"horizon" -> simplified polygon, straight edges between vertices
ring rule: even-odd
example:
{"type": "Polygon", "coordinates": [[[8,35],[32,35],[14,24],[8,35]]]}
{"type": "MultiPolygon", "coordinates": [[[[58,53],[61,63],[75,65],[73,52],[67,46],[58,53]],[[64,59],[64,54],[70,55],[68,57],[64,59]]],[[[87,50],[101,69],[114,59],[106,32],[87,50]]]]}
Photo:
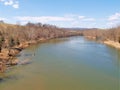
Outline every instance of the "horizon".
{"type": "Polygon", "coordinates": [[[55,25],[59,27],[66,28],[109,28],[114,27],[120,24],[120,5],[118,0],[96,0],[90,0],[92,1],[84,0],[62,0],[58,1],[52,0],[29,0],[31,1],[25,0],[0,0],[0,20],[2,20],[7,23],[15,24],[18,22],[23,25],[27,23],[28,22],[35,23],[39,23],[55,25]]]}

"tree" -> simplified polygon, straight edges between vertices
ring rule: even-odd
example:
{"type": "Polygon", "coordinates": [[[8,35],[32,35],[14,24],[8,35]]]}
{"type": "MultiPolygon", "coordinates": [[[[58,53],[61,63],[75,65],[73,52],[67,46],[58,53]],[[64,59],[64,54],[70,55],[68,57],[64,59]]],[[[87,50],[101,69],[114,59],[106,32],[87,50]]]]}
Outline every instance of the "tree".
{"type": "Polygon", "coordinates": [[[2,49],[2,46],[5,40],[4,41],[4,36],[0,36],[0,53],[2,49]]]}
{"type": "Polygon", "coordinates": [[[9,41],[9,47],[13,47],[15,44],[15,42],[12,36],[11,38],[10,36],[9,41]]]}

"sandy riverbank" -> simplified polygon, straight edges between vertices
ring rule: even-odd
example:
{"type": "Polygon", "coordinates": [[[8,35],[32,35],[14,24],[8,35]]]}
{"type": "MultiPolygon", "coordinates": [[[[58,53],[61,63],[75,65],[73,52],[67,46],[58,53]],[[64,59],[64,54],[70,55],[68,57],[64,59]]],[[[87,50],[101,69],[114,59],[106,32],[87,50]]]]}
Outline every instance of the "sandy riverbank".
{"type": "MultiPolygon", "coordinates": [[[[115,48],[120,49],[120,43],[119,42],[111,41],[113,40],[108,40],[104,41],[100,40],[101,42],[107,45],[111,46],[115,48]]],[[[84,37],[90,40],[96,40],[96,37],[86,36],[84,37]]]]}
{"type": "Polygon", "coordinates": [[[115,48],[120,49],[120,43],[118,42],[113,41],[109,40],[105,41],[104,40],[104,44],[111,46],[115,48]]]}

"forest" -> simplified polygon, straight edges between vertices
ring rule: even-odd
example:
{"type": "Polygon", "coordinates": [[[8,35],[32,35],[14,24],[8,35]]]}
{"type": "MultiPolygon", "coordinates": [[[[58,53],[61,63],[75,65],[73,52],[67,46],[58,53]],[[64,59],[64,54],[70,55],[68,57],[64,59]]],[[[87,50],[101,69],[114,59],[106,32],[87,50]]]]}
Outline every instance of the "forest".
{"type": "Polygon", "coordinates": [[[21,44],[22,43],[27,42],[38,41],[42,39],[50,39],[55,38],[66,37],[70,36],[79,35],[80,33],[81,32],[70,30],[65,30],[61,28],[59,28],[53,25],[46,24],[36,23],[36,24],[28,22],[27,24],[23,26],[21,25],[17,25],[7,24],[2,21],[1,20],[0,27],[0,52],[1,52],[3,48],[9,48],[13,47],[17,45],[17,46],[21,44]]]}

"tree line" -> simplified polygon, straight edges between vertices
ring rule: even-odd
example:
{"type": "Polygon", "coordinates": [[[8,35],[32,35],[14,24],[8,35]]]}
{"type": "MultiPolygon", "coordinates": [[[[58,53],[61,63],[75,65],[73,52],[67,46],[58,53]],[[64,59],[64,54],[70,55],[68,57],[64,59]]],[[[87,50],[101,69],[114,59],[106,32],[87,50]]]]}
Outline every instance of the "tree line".
{"type": "Polygon", "coordinates": [[[7,24],[2,21],[1,23],[0,21],[0,53],[2,49],[5,48],[10,48],[16,45],[20,45],[22,43],[27,41],[31,41],[35,40],[36,41],[42,38],[45,39],[50,39],[55,38],[66,37],[71,36],[78,35],[81,33],[79,32],[70,30],[66,30],[61,28],[59,28],[53,25],[38,23],[31,23],[29,22],[25,25],[19,25],[7,24]]]}
{"type": "Polygon", "coordinates": [[[110,40],[115,42],[119,42],[120,44],[120,26],[117,27],[108,29],[94,29],[86,30],[82,31],[83,36],[88,37],[89,36],[90,37],[94,37],[94,39],[104,41],[110,40]]]}
{"type": "Polygon", "coordinates": [[[10,48],[16,46],[14,45],[19,45],[24,42],[29,41],[36,41],[40,39],[48,39],[64,37],[80,35],[87,37],[94,37],[94,39],[103,41],[110,40],[117,42],[119,42],[120,44],[120,26],[116,27],[117,28],[105,29],[94,29],[80,30],[76,30],[60,28],[53,25],[38,23],[31,23],[29,22],[25,25],[21,25],[17,24],[15,25],[11,24],[7,24],[2,21],[0,23],[0,53],[3,48],[10,48]]]}

